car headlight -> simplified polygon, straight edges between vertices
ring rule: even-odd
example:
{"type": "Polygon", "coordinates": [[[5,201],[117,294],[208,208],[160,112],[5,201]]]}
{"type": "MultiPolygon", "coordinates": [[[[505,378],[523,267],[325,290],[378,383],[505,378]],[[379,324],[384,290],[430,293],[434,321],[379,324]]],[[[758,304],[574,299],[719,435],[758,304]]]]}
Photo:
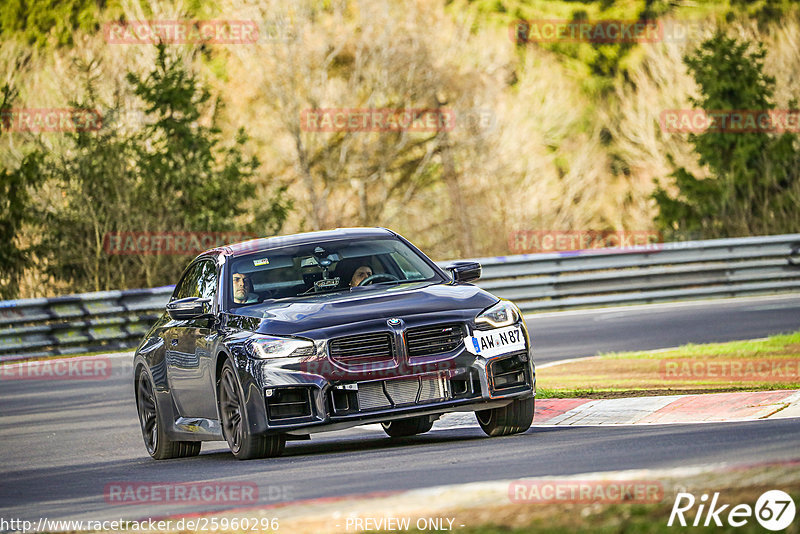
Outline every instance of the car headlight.
{"type": "Polygon", "coordinates": [[[259,336],[250,342],[253,355],[260,359],[309,356],[315,354],[315,347],[313,342],[306,340],[269,336],[259,336]]]}
{"type": "Polygon", "coordinates": [[[505,327],[516,323],[519,319],[520,315],[519,311],[515,305],[509,301],[501,300],[501,301],[479,314],[475,319],[476,323],[485,323],[495,328],[505,327]]]}

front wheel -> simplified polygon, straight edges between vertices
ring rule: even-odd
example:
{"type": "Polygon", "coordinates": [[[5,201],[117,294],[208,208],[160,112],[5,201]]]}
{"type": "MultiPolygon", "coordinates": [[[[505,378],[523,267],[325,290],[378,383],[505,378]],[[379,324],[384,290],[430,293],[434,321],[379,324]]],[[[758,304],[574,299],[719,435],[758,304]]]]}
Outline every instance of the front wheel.
{"type": "Polygon", "coordinates": [[[218,395],[222,432],[235,458],[242,460],[280,456],[285,446],[285,435],[255,435],[251,433],[243,400],[243,395],[236,376],[236,372],[230,360],[226,360],[223,366],[218,385],[218,395]]]}
{"type": "Polygon", "coordinates": [[[163,422],[159,412],[152,382],[146,371],[142,370],[139,375],[137,382],[137,407],[142,433],[146,448],[151,457],[158,460],[174,458],[195,456],[199,454],[201,447],[201,441],[173,441],[167,436],[163,422]]]}
{"type": "Polygon", "coordinates": [[[409,418],[381,423],[383,429],[388,436],[393,437],[405,437],[424,433],[432,429],[433,423],[433,418],[429,416],[418,416],[409,418]]]}
{"type": "Polygon", "coordinates": [[[503,407],[479,411],[475,412],[479,425],[488,436],[502,436],[525,432],[529,429],[533,420],[534,414],[535,398],[516,400],[503,407]]]}

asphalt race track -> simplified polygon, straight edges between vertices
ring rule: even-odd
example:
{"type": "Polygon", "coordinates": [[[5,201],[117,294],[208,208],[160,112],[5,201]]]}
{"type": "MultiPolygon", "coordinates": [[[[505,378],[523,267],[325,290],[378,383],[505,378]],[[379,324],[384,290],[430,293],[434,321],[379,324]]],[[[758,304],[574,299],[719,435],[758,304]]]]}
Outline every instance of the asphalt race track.
{"type": "MultiPolygon", "coordinates": [[[[222,502],[216,506],[175,504],[120,504],[107,502],[106,485],[124,482],[190,482],[209,481],[254,483],[258,488],[258,506],[294,500],[533,476],[553,476],[620,469],[683,467],[708,464],[800,460],[800,419],[708,424],[595,427],[534,427],[523,435],[487,439],[477,426],[437,426],[427,435],[391,441],[373,426],[317,435],[310,441],[289,443],[283,458],[238,462],[228,453],[223,442],[204,444],[201,457],[155,462],[145,453],[134,405],[129,357],[113,357],[111,377],[103,380],[0,380],[0,430],[1,452],[0,517],[28,519],[138,519],[240,507],[222,502]]],[[[528,317],[540,363],[590,355],[611,350],[654,349],[687,343],[753,338],[800,329],[800,296],[790,296],[554,314],[528,317]]]]}

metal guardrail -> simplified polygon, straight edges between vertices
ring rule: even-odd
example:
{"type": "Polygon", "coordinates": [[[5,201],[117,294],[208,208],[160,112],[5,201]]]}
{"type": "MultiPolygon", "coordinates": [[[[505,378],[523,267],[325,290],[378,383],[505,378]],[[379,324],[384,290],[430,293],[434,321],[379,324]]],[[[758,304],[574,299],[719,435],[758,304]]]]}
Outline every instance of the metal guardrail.
{"type": "Polygon", "coordinates": [[[165,304],[172,293],[173,285],[158,288],[88,293],[59,297],[0,301],[0,361],[37,356],[82,353],[100,350],[125,349],[136,346],[141,338],[155,321],[163,313],[165,304]]]}
{"type": "Polygon", "coordinates": [[[800,291],[800,234],[784,235],[666,243],[619,249],[600,249],[479,259],[483,266],[483,274],[479,286],[501,297],[511,299],[525,312],[685,300],[701,298],[726,297],[800,291]]]}
{"type": "MultiPolygon", "coordinates": [[[[483,274],[479,286],[501,297],[513,300],[525,312],[531,312],[607,306],[800,291],[800,234],[657,244],[624,249],[604,249],[482,258],[483,274]]],[[[173,286],[159,288],[92,293],[53,298],[0,301],[0,361],[47,355],[67,354],[135,347],[149,327],[162,313],[173,286]]]]}

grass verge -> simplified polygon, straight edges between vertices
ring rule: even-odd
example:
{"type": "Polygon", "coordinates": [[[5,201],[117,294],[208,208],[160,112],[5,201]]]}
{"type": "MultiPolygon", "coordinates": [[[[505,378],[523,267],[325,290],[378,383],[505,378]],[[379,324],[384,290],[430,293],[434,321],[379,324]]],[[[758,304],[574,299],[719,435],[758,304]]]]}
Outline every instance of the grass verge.
{"type": "MultiPolygon", "coordinates": [[[[452,531],[464,534],[488,534],[542,532],[559,533],[586,532],[615,533],[720,532],[765,532],[754,516],[749,517],[745,525],[738,528],[728,527],[728,514],[735,505],[746,504],[752,509],[763,492],[777,489],[788,493],[796,503],[800,503],[800,463],[792,461],[730,466],[716,465],[701,467],[621,471],[558,477],[537,477],[519,480],[504,480],[421,489],[381,496],[357,496],[279,504],[249,511],[250,520],[279,522],[281,532],[300,534],[334,534],[365,531],[408,532],[452,531]],[[644,483],[661,489],[643,504],[618,496],[606,501],[594,494],[589,498],[575,498],[576,493],[555,491],[544,501],[537,499],[533,493],[518,493],[515,488],[535,484],[539,487],[564,488],[576,483],[584,487],[630,487],[630,483],[644,483]],[[708,506],[701,511],[699,504],[708,501],[718,492],[716,509],[727,504],[718,516],[724,527],[691,527],[700,512],[699,525],[704,523],[708,506]],[[687,526],[667,525],[675,503],[680,493],[688,493],[695,497],[695,504],[682,514],[687,526]],[[386,526],[391,521],[395,526],[386,526]]],[[[242,516],[242,510],[210,514],[222,524],[223,520],[242,516]]],[[[783,532],[798,533],[800,522],[796,518],[783,532]]],[[[220,532],[237,532],[224,527],[220,532]]],[[[175,524],[165,530],[173,532],[175,524]]]]}
{"type": "Polygon", "coordinates": [[[668,350],[612,353],[537,370],[538,398],[555,398],[578,397],[606,398],[651,395],[686,394],[789,389],[800,389],[800,331],[789,334],[772,336],[766,339],[695,345],[691,344],[668,350]]]}

